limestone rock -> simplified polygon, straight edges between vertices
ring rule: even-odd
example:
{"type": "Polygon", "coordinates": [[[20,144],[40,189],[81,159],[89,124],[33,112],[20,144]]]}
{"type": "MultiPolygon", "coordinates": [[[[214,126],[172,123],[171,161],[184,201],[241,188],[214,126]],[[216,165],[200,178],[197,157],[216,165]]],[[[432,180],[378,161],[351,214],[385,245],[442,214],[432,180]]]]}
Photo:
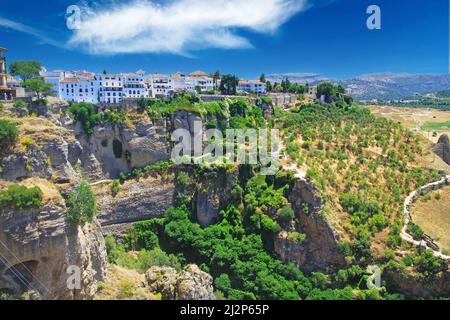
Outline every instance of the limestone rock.
{"type": "Polygon", "coordinates": [[[176,192],[173,177],[168,177],[165,179],[149,177],[143,178],[138,181],[133,180],[125,182],[120,188],[120,192],[114,197],[111,193],[110,185],[94,187],[94,191],[98,200],[98,204],[100,213],[98,218],[103,226],[108,226],[114,224],[120,224],[138,221],[158,217],[162,217],[168,208],[173,206],[176,192]]]}
{"type": "Polygon", "coordinates": [[[443,161],[450,165],[450,142],[449,137],[445,134],[444,134],[440,136],[440,137],[437,144],[435,145],[433,149],[436,154],[443,159],[443,161]]]}
{"type": "Polygon", "coordinates": [[[32,145],[28,147],[26,152],[15,153],[11,154],[0,160],[0,166],[2,169],[0,172],[0,179],[12,181],[19,181],[31,177],[50,179],[52,174],[52,170],[48,163],[48,156],[36,146],[32,145]]]}
{"type": "Polygon", "coordinates": [[[387,279],[391,279],[397,286],[399,291],[408,297],[412,298],[417,297],[423,298],[424,297],[442,297],[450,295],[450,274],[449,270],[446,270],[437,274],[431,279],[420,280],[413,276],[404,274],[395,270],[385,269],[382,278],[387,279]]]}
{"type": "Polygon", "coordinates": [[[66,218],[67,212],[63,199],[44,202],[40,209],[18,210],[4,207],[0,208],[0,289],[5,288],[12,290],[18,294],[29,291],[37,291],[42,299],[91,299],[97,289],[97,281],[103,281],[106,277],[106,270],[107,260],[104,240],[99,225],[95,223],[84,227],[70,226],[66,218]],[[68,289],[67,282],[70,275],[67,270],[69,266],[79,267],[81,272],[81,288],[72,290],[68,289]]]}
{"type": "Polygon", "coordinates": [[[212,276],[200,270],[198,266],[194,265],[189,265],[179,274],[175,269],[168,267],[152,267],[146,274],[146,280],[147,284],[151,290],[157,293],[161,293],[164,300],[215,300],[212,276]]]}
{"type": "Polygon", "coordinates": [[[203,178],[198,192],[196,196],[196,204],[195,209],[198,221],[201,226],[205,227],[218,222],[220,210],[226,208],[232,195],[233,183],[237,177],[238,171],[233,172],[219,173],[214,172],[212,176],[207,176],[203,178]]]}
{"type": "Polygon", "coordinates": [[[307,237],[305,241],[301,243],[292,242],[288,237],[288,232],[281,232],[275,242],[275,250],[284,262],[293,262],[302,270],[307,272],[318,271],[330,271],[345,266],[345,259],[338,249],[338,237],[332,227],[320,214],[323,205],[319,192],[310,181],[300,179],[296,181],[290,200],[296,215],[300,223],[295,227],[297,232],[305,233],[307,237]],[[307,206],[309,212],[303,212],[307,206]]]}

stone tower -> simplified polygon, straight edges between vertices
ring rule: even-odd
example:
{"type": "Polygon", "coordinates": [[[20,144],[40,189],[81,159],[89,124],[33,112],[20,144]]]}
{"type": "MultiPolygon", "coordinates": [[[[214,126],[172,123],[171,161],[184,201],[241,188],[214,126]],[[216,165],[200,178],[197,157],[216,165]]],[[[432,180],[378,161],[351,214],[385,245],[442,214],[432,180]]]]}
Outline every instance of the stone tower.
{"type": "Polygon", "coordinates": [[[6,59],[6,51],[8,51],[4,48],[0,48],[0,100],[11,100],[13,97],[13,90],[9,89],[7,84],[7,80],[6,59]]]}
{"type": "Polygon", "coordinates": [[[5,58],[6,49],[4,48],[0,48],[0,88],[5,88],[7,87],[6,74],[6,56],[5,58]]]}

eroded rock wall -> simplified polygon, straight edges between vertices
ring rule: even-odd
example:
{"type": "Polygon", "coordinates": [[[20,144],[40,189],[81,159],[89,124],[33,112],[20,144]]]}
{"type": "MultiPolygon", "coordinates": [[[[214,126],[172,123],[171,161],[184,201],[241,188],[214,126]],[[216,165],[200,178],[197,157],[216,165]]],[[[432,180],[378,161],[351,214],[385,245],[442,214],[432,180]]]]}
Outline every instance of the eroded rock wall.
{"type": "Polygon", "coordinates": [[[297,218],[299,222],[292,231],[296,231],[306,234],[306,240],[300,243],[293,242],[289,239],[287,230],[281,232],[275,241],[275,250],[284,262],[293,262],[302,270],[309,272],[314,271],[321,271],[325,272],[334,270],[345,265],[345,259],[338,249],[338,237],[332,227],[321,214],[323,207],[323,203],[317,188],[309,180],[298,179],[295,184],[290,199],[297,218]]]}
{"type": "Polygon", "coordinates": [[[52,202],[43,205],[40,209],[16,210],[0,207],[0,289],[4,288],[12,290],[18,294],[29,291],[37,291],[41,299],[91,299],[97,290],[97,282],[106,280],[107,260],[104,240],[98,222],[81,227],[69,225],[66,218],[66,208],[64,204],[52,202]],[[81,271],[81,288],[72,290],[68,288],[67,281],[70,275],[67,270],[69,266],[79,267],[81,271]]]}

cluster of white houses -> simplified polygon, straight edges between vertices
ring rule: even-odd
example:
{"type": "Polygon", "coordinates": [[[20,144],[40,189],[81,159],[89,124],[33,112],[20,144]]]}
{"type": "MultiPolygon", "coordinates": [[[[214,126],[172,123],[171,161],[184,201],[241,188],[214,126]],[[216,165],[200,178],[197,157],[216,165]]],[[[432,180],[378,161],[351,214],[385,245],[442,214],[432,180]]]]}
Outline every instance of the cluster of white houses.
{"type": "MultiPolygon", "coordinates": [[[[216,81],[206,73],[198,71],[185,75],[179,72],[172,74],[164,74],[156,73],[146,76],[144,71],[140,71],[130,74],[97,74],[85,71],[50,71],[42,70],[41,75],[45,81],[52,84],[56,95],[61,99],[68,101],[79,102],[99,103],[114,104],[119,103],[127,98],[154,98],[169,97],[181,92],[211,92],[219,86],[220,80],[216,81]]],[[[248,93],[263,94],[266,92],[266,84],[259,81],[254,81],[240,80],[237,90],[248,93]]]]}

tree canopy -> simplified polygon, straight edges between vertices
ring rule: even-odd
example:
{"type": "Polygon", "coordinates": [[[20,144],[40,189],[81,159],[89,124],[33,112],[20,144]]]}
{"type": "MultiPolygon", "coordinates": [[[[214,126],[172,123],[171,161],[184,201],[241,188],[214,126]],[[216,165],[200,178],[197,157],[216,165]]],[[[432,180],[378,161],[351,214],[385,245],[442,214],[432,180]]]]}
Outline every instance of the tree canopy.
{"type": "Polygon", "coordinates": [[[9,69],[10,67],[10,73],[14,76],[19,76],[23,81],[30,79],[39,77],[39,72],[40,72],[42,68],[42,64],[38,61],[15,61],[10,64],[9,69]]]}

